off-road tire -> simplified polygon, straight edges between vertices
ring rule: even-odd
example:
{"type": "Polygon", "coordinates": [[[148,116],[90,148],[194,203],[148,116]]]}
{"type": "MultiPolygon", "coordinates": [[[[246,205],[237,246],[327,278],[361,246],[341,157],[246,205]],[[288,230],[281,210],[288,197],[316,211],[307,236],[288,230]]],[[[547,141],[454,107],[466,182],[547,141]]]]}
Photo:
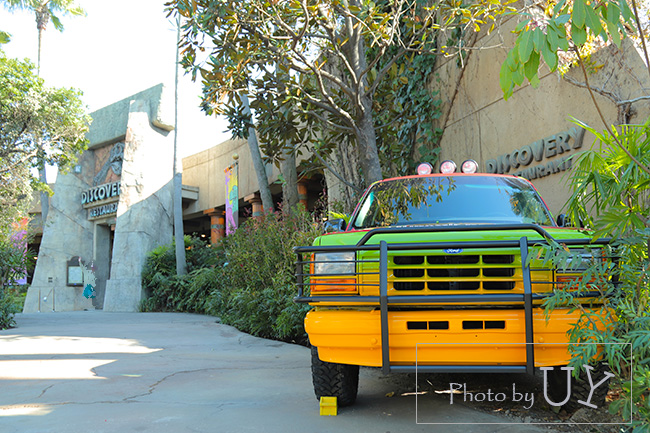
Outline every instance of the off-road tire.
{"type": "Polygon", "coordinates": [[[356,399],[358,390],[359,366],[326,362],[319,359],[318,350],[316,347],[311,347],[311,360],[312,378],[314,390],[317,399],[323,396],[337,397],[337,403],[339,407],[348,406],[354,403],[356,399]]]}
{"type": "MultiPolygon", "coordinates": [[[[586,372],[582,369],[578,378],[571,376],[571,398],[560,408],[571,414],[582,407],[589,407],[577,402],[578,400],[587,401],[591,387],[586,372]]],[[[566,396],[566,389],[567,372],[559,367],[555,367],[553,371],[548,371],[549,397],[555,402],[561,402],[566,396]]],[[[592,397],[590,403],[600,408],[604,406],[609,387],[610,381],[609,380],[596,388],[592,397]]],[[[594,384],[598,383],[603,377],[603,373],[606,369],[605,365],[601,363],[593,366],[592,377],[594,384]]]]}

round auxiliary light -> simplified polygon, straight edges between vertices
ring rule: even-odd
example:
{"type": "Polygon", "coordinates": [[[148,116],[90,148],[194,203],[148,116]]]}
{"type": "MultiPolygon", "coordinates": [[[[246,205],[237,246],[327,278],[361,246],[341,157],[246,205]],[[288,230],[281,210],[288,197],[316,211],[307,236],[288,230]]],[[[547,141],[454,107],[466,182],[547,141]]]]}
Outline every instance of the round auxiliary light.
{"type": "Polygon", "coordinates": [[[428,175],[432,173],[433,169],[432,165],[426,162],[422,162],[424,163],[419,164],[417,168],[417,171],[418,175],[428,175]]]}
{"type": "Polygon", "coordinates": [[[476,161],[470,159],[463,162],[461,167],[461,171],[464,173],[476,173],[478,169],[478,165],[476,161]]]}
{"type": "Polygon", "coordinates": [[[457,167],[454,161],[448,160],[446,160],[441,163],[440,168],[440,172],[444,174],[454,173],[455,172],[457,167]]]}

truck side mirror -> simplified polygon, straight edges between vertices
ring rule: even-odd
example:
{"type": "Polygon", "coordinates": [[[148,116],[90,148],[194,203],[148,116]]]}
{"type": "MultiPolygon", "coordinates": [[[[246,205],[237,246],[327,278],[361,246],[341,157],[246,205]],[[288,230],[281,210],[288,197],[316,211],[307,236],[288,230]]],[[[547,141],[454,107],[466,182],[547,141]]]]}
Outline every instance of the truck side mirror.
{"type": "Polygon", "coordinates": [[[324,221],[323,225],[325,233],[338,232],[344,231],[345,229],[345,220],[341,218],[336,218],[338,219],[333,219],[325,221],[324,221]]]}
{"type": "Polygon", "coordinates": [[[559,214],[556,221],[558,226],[561,227],[569,227],[570,225],[570,221],[566,216],[565,214],[559,214]]]}
{"type": "Polygon", "coordinates": [[[564,214],[559,214],[556,221],[559,227],[575,227],[584,228],[584,222],[580,219],[577,226],[564,214]]]}

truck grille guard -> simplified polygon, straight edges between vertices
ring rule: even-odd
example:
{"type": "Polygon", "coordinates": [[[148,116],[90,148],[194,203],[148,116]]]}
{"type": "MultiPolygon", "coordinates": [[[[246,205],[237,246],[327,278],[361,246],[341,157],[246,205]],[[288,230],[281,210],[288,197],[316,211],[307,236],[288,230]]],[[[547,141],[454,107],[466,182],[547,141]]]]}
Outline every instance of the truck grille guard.
{"type": "MultiPolygon", "coordinates": [[[[552,293],[533,293],[532,284],[562,284],[556,281],[532,281],[530,264],[528,258],[530,247],[546,245],[553,241],[567,246],[606,245],[612,242],[608,237],[595,240],[579,239],[556,240],[545,230],[536,224],[515,224],[511,225],[475,225],[428,227],[394,227],[378,228],[368,231],[355,246],[316,246],[294,247],[297,256],[296,267],[296,283],[298,287],[298,295],[293,302],[314,304],[325,303],[343,306],[347,304],[379,305],[380,313],[382,360],[382,373],[387,374],[392,372],[399,373],[444,373],[448,372],[467,373],[521,373],[534,374],[534,364],[533,300],[548,298],[552,293]],[[474,304],[488,302],[515,302],[524,307],[526,346],[526,366],[460,366],[448,365],[418,366],[390,365],[388,315],[388,306],[415,304],[474,304]],[[394,295],[388,296],[388,251],[399,251],[462,249],[495,249],[498,248],[519,249],[521,262],[524,293],[394,295]],[[313,260],[304,260],[302,255],[321,252],[356,252],[362,251],[379,251],[379,260],[354,260],[355,263],[379,263],[379,273],[373,272],[355,273],[355,275],[379,275],[379,296],[341,295],[329,295],[305,296],[305,287],[325,284],[305,282],[305,278],[313,275],[304,272],[304,266],[320,262],[313,260]],[[516,240],[397,243],[388,243],[382,240],[377,244],[367,244],[373,237],[382,234],[505,231],[521,231],[523,230],[534,231],[543,239],[530,239],[525,236],[516,240]]],[[[580,292],[580,297],[591,298],[601,296],[599,291],[580,292]]],[[[357,283],[352,286],[377,286],[377,284],[357,283]]],[[[335,276],[320,273],[319,276],[335,276]]]]}

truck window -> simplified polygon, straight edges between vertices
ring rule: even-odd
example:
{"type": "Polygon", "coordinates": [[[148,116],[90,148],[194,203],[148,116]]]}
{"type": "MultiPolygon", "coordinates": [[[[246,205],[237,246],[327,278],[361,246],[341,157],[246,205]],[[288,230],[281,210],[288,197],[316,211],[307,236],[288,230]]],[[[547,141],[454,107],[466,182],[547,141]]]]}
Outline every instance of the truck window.
{"type": "Polygon", "coordinates": [[[530,223],[542,225],[553,225],[549,211],[535,190],[527,181],[515,178],[482,176],[432,176],[395,179],[377,183],[368,192],[353,221],[353,228],[360,229],[378,227],[407,225],[501,223],[530,223]]]}

